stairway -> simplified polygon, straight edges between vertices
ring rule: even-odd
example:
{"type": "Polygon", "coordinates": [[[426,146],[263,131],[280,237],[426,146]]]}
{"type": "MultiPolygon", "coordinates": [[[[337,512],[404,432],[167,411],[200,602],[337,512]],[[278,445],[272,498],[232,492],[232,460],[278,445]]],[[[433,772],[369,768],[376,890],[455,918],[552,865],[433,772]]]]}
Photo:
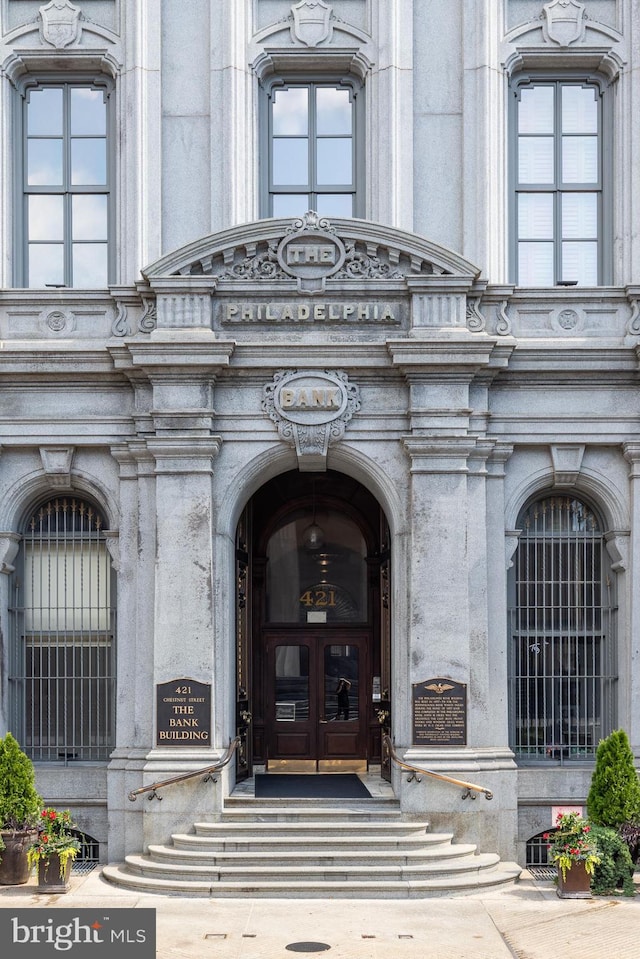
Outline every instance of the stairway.
{"type": "Polygon", "coordinates": [[[466,893],[517,881],[521,869],[516,863],[502,863],[496,854],[477,854],[475,845],[452,844],[452,835],[431,833],[427,822],[404,819],[396,800],[374,798],[366,801],[324,800],[296,800],[288,804],[268,800],[228,798],[221,822],[194,824],[193,832],[174,834],[170,845],[151,845],[146,855],[128,855],[123,864],[105,866],[101,872],[105,879],[121,887],[152,893],[198,897],[385,898],[416,898],[466,893]]]}

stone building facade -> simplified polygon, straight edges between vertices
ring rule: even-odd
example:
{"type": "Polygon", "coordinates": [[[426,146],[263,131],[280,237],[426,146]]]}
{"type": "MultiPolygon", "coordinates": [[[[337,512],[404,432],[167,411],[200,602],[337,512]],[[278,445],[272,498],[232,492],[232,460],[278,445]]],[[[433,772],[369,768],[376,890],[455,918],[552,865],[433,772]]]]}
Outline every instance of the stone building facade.
{"type": "Polygon", "coordinates": [[[640,602],[633,582],[640,567],[639,423],[640,243],[635,225],[639,195],[640,12],[633,0],[225,0],[0,0],[0,515],[1,731],[10,729],[36,761],[39,786],[48,802],[72,808],[82,829],[100,843],[101,859],[115,860],[219,810],[239,779],[259,768],[386,769],[380,744],[384,727],[406,761],[486,786],[494,799],[469,802],[448,783],[388,773],[403,809],[524,865],[527,842],[550,826],[557,807],[584,805],[598,739],[622,726],[640,751],[640,602]],[[129,802],[131,790],[215,762],[238,734],[242,745],[214,785],[192,780],[165,792],[163,803],[129,802]],[[340,678],[350,681],[347,714],[336,697],[340,678]]]}

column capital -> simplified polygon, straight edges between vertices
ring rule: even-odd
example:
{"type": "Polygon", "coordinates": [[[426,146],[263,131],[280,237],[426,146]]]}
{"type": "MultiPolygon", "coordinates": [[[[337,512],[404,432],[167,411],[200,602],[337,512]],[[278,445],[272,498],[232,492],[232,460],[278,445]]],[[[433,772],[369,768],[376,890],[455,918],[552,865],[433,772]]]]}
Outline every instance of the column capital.
{"type": "Polygon", "coordinates": [[[176,437],[164,436],[150,439],[147,444],[148,449],[155,459],[155,474],[180,474],[213,473],[213,461],[219,452],[222,445],[222,439],[218,436],[176,437]]]}
{"type": "Polygon", "coordinates": [[[406,436],[402,440],[411,460],[410,473],[469,473],[468,458],[477,450],[477,443],[474,437],[430,437],[406,436]]]}

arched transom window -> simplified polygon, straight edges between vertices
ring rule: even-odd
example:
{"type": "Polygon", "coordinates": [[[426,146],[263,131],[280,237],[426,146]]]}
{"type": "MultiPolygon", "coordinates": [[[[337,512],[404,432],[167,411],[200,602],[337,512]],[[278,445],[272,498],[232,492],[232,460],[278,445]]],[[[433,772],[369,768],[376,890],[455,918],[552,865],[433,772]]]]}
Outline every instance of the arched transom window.
{"type": "Polygon", "coordinates": [[[11,681],[14,727],[24,748],[34,759],[48,761],[106,760],[114,742],[114,680],[115,666],[112,570],[104,535],[104,520],[97,508],[74,496],[58,496],[36,509],[27,522],[15,582],[11,681]]]}
{"type": "Polygon", "coordinates": [[[612,587],[601,524],[592,509],[576,497],[557,495],[538,500],[525,509],[518,522],[521,533],[515,559],[510,620],[512,746],[520,759],[568,761],[593,757],[599,740],[614,729],[614,683],[615,655],[612,587]]]}

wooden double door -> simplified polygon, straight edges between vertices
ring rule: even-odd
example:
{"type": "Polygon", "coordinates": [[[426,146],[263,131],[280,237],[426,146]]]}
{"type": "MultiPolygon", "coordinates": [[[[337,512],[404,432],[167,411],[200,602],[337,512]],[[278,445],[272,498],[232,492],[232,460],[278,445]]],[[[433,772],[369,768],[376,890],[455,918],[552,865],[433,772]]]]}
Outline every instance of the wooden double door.
{"type": "Polygon", "coordinates": [[[264,631],[265,738],[267,768],[313,769],[322,770],[363,767],[366,763],[371,681],[368,631],[325,627],[320,630],[309,629],[264,631]]]}

